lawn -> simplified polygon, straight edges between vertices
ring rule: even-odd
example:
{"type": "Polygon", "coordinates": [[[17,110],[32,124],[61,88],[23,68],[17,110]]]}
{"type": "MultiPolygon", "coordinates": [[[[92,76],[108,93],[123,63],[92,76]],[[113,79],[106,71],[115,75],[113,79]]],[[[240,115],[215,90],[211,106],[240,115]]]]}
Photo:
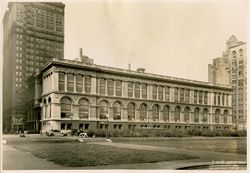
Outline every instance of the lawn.
{"type": "Polygon", "coordinates": [[[126,149],[122,149],[114,147],[88,143],[81,143],[76,141],[68,140],[52,140],[46,140],[38,139],[34,140],[30,139],[20,139],[20,138],[16,140],[14,139],[8,141],[8,145],[10,145],[19,150],[29,152],[33,155],[53,162],[60,165],[70,167],[80,167],[89,166],[108,165],[123,164],[142,163],[149,163],[165,161],[193,159],[195,157],[182,154],[171,154],[163,152],[142,150],[126,149]]]}
{"type": "Polygon", "coordinates": [[[226,137],[217,137],[219,138],[213,137],[202,137],[200,138],[112,138],[113,142],[122,143],[127,143],[145,145],[157,146],[168,147],[181,148],[196,150],[210,151],[221,152],[231,153],[246,154],[246,152],[247,142],[245,137],[238,137],[234,138],[226,137]]]}

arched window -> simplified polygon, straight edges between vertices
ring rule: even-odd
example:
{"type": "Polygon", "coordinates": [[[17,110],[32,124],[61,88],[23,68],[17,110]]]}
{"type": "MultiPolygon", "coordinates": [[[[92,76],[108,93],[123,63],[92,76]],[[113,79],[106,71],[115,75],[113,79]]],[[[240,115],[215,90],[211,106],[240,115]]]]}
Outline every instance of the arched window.
{"type": "Polygon", "coordinates": [[[85,99],[81,99],[79,102],[79,118],[88,118],[89,116],[89,102],[85,99]]]}
{"type": "Polygon", "coordinates": [[[65,97],[61,99],[61,118],[69,118],[71,114],[71,106],[72,102],[69,98],[65,97]]]}
{"type": "Polygon", "coordinates": [[[135,120],[135,107],[134,103],[129,103],[128,106],[128,120],[135,120]]]}
{"type": "Polygon", "coordinates": [[[164,106],[163,111],[163,121],[169,121],[169,107],[168,106],[164,106]]]}
{"type": "Polygon", "coordinates": [[[184,112],[184,122],[189,122],[189,113],[190,111],[189,107],[185,107],[184,112]]]}
{"type": "Polygon", "coordinates": [[[176,122],[180,122],[180,107],[178,106],[176,106],[174,110],[175,114],[174,115],[174,121],[176,122]]]}
{"type": "Polygon", "coordinates": [[[228,122],[228,117],[229,113],[228,110],[225,110],[224,113],[224,123],[227,124],[228,122]]]}
{"type": "Polygon", "coordinates": [[[147,106],[143,103],[142,105],[141,103],[140,110],[140,120],[143,121],[147,119],[147,106]]]}
{"type": "Polygon", "coordinates": [[[203,123],[207,123],[208,121],[208,109],[204,109],[203,112],[202,121],[203,123]]]}
{"type": "Polygon", "coordinates": [[[219,123],[220,110],[218,108],[215,112],[215,123],[219,123]]]}
{"type": "Polygon", "coordinates": [[[119,102],[115,102],[113,105],[113,119],[116,120],[121,120],[121,104],[119,102]]]}
{"type": "Polygon", "coordinates": [[[48,100],[48,104],[49,110],[48,108],[49,113],[48,111],[48,117],[51,117],[51,98],[49,96],[48,100]]]}
{"type": "Polygon", "coordinates": [[[158,105],[154,105],[152,109],[153,113],[153,121],[159,121],[159,106],[158,105]]]}
{"type": "Polygon", "coordinates": [[[195,108],[194,111],[194,122],[199,122],[199,108],[195,108]]]}
{"type": "Polygon", "coordinates": [[[47,118],[47,106],[48,106],[45,98],[43,102],[44,106],[44,117],[47,118]]]}
{"type": "Polygon", "coordinates": [[[99,115],[100,119],[106,119],[106,115],[108,114],[108,103],[106,101],[102,101],[100,102],[99,111],[99,115]]]}

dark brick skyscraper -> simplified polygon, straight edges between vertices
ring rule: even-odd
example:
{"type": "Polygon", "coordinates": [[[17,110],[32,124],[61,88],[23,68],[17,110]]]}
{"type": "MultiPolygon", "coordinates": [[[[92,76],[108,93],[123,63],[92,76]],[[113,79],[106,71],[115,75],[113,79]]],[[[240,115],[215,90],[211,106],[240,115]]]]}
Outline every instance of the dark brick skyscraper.
{"type": "MultiPolygon", "coordinates": [[[[5,14],[3,21],[3,90],[3,126],[4,130],[16,130],[24,128],[25,116],[25,106],[27,95],[27,89],[28,87],[27,80],[32,74],[36,73],[43,64],[53,58],[62,59],[64,52],[64,10],[65,6],[63,3],[51,2],[10,2],[8,5],[8,9],[5,14]]],[[[39,114],[33,116],[40,116],[39,114]]]]}

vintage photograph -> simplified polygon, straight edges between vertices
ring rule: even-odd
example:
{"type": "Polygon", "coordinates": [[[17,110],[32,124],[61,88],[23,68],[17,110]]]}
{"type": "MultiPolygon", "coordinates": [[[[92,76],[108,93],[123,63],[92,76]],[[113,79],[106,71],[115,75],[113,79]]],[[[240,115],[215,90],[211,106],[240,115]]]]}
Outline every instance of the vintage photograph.
{"type": "Polygon", "coordinates": [[[134,171],[151,170],[156,171],[191,170],[236,171],[247,172],[247,28],[249,5],[247,0],[99,0],[12,1],[4,0],[0,2],[1,8],[1,77],[2,90],[1,101],[1,168],[3,172],[27,171],[36,170],[43,171],[47,170],[60,172],[65,171],[89,170],[134,171]]]}

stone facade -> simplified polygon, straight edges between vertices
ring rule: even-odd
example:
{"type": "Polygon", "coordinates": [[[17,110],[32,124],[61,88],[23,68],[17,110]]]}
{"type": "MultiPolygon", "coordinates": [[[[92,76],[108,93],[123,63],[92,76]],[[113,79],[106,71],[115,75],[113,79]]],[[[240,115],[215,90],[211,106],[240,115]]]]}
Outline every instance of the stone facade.
{"type": "Polygon", "coordinates": [[[231,88],[223,85],[212,85],[206,82],[196,81],[152,74],[140,70],[136,71],[108,67],[69,60],[58,60],[54,59],[41,69],[42,86],[41,103],[41,112],[42,131],[45,132],[51,129],[65,130],[70,129],[105,129],[107,120],[106,116],[108,113],[109,130],[122,130],[140,128],[167,129],[180,129],[184,130],[190,127],[207,130],[229,130],[232,126],[232,115],[231,88]]]}

